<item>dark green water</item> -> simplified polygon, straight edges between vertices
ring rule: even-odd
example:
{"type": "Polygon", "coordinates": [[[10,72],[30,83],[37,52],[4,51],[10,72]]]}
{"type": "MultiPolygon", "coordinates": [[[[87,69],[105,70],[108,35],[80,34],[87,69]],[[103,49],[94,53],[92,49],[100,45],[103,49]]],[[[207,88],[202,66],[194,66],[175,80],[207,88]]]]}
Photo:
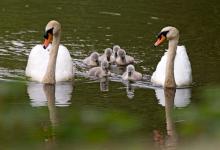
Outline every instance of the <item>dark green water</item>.
{"type": "MultiPolygon", "coordinates": [[[[41,0],[1,0],[0,5],[0,149],[8,149],[28,149],[32,147],[36,149],[74,148],[79,149],[145,149],[151,147],[148,149],[176,148],[188,146],[192,143],[191,139],[201,140],[199,136],[202,132],[207,139],[211,133],[202,130],[192,134],[185,134],[184,123],[191,123],[191,117],[183,116],[184,112],[191,111],[191,106],[198,108],[206,98],[201,94],[206,88],[220,87],[220,47],[220,41],[219,37],[220,31],[220,3],[216,0],[182,0],[178,1],[170,0],[163,1],[159,0],[150,1],[146,0],[123,0],[119,1],[113,0],[84,0],[80,1],[70,0],[45,1],[41,0]],[[108,91],[103,93],[100,89],[100,83],[77,75],[73,83],[63,83],[56,85],[56,91],[51,87],[44,88],[42,85],[26,81],[24,73],[29,52],[34,45],[42,43],[44,27],[50,19],[57,19],[62,25],[62,42],[69,50],[75,63],[95,50],[101,53],[104,48],[118,44],[136,59],[136,69],[144,74],[151,75],[164,52],[167,44],[157,48],[152,47],[158,33],[164,26],[171,25],[177,27],[180,31],[180,43],[185,45],[192,65],[194,86],[189,89],[176,91],[177,101],[173,102],[175,107],[164,107],[164,100],[163,90],[154,90],[145,86],[132,89],[128,92],[126,85],[119,82],[109,82],[108,91]],[[171,123],[171,134],[167,126],[167,122],[171,123]],[[47,94],[52,95],[47,104],[47,94]],[[170,111],[175,111],[176,116],[171,115],[170,111]],[[158,98],[163,98],[160,102],[158,98]],[[156,139],[160,135],[160,140],[156,139]]],[[[212,94],[212,89],[207,91],[212,94]]],[[[211,114],[206,118],[212,118],[211,114]]],[[[218,131],[218,127],[212,129],[218,131]]]]}

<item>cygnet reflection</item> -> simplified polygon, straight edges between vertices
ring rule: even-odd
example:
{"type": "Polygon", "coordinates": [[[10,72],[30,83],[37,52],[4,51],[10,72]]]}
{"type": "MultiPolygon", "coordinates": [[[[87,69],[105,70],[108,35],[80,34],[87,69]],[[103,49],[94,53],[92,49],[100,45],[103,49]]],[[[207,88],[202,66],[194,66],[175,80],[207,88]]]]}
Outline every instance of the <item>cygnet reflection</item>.
{"type": "MultiPolygon", "coordinates": [[[[176,89],[176,91],[174,99],[174,106],[177,107],[186,107],[190,102],[191,94],[191,90],[190,88],[186,88],[184,89],[176,89]]],[[[163,106],[165,106],[165,96],[164,89],[160,88],[156,88],[158,89],[155,89],[156,98],[159,100],[159,104],[163,106]]]]}
{"type": "Polygon", "coordinates": [[[126,71],[126,67],[124,66],[111,65],[110,68],[111,73],[115,73],[116,74],[121,75],[126,71]]]}
{"type": "Polygon", "coordinates": [[[105,92],[109,91],[109,81],[108,77],[104,77],[100,79],[100,91],[105,92]]]}
{"type": "Polygon", "coordinates": [[[126,84],[126,90],[127,96],[129,99],[133,99],[134,97],[134,87],[132,87],[130,82],[128,81],[126,84]]]}
{"type": "MultiPolygon", "coordinates": [[[[27,91],[31,101],[31,106],[34,107],[46,106],[48,105],[48,101],[44,91],[44,84],[33,82],[29,82],[27,86],[27,91]]],[[[71,98],[73,89],[72,82],[62,82],[55,84],[55,105],[61,107],[69,106],[72,103],[70,102],[71,98]]]]}

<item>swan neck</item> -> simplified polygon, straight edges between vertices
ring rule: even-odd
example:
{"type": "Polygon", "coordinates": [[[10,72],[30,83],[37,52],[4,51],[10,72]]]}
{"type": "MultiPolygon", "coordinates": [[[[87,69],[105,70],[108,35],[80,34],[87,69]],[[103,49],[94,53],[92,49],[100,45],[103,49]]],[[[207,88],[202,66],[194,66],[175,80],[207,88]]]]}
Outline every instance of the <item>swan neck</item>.
{"type": "Polygon", "coordinates": [[[169,41],[167,56],[166,68],[165,77],[165,82],[164,86],[168,88],[175,88],[176,86],[176,84],[174,74],[174,62],[176,54],[177,45],[178,43],[178,39],[174,39],[169,41]]]}
{"type": "Polygon", "coordinates": [[[53,34],[53,39],[49,55],[49,59],[47,69],[43,79],[43,83],[50,84],[54,84],[56,83],[55,76],[56,63],[59,46],[60,40],[60,33],[61,35],[60,31],[58,32],[54,35],[53,34]]]}

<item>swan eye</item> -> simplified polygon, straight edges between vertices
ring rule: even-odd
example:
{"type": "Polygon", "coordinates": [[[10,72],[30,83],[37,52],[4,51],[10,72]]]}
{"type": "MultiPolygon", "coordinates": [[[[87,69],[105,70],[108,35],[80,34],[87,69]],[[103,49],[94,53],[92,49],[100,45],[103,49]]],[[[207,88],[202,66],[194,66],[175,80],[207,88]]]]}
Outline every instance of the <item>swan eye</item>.
{"type": "Polygon", "coordinates": [[[51,34],[53,35],[53,28],[52,28],[48,30],[47,30],[44,35],[44,38],[47,39],[48,39],[50,33],[51,34]]]}
{"type": "Polygon", "coordinates": [[[158,36],[159,40],[160,39],[162,38],[162,34],[165,38],[166,36],[169,31],[162,31],[164,32],[160,32],[158,36]]]}

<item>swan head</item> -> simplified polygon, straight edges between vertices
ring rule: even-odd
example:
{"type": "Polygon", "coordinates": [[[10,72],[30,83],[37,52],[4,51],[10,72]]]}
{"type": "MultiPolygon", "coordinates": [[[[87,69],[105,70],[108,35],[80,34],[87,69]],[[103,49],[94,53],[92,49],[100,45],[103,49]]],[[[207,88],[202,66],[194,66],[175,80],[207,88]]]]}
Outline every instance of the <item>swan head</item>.
{"type": "Polygon", "coordinates": [[[97,63],[98,66],[99,64],[99,60],[98,62],[99,54],[97,52],[93,52],[91,55],[91,60],[97,63]]]}
{"type": "Polygon", "coordinates": [[[179,38],[179,32],[177,28],[170,26],[166,26],[168,27],[164,27],[161,31],[158,36],[158,38],[154,45],[157,46],[164,42],[166,39],[169,40],[175,40],[173,39],[178,40],[179,38]]]}
{"type": "Polygon", "coordinates": [[[107,58],[108,61],[110,61],[110,58],[112,54],[112,49],[110,48],[106,48],[105,50],[105,54],[107,58]]]}
{"type": "Polygon", "coordinates": [[[117,53],[117,54],[120,58],[124,60],[126,55],[126,54],[125,50],[121,49],[119,49],[117,53]]]}
{"type": "Polygon", "coordinates": [[[128,77],[129,75],[130,77],[135,70],[135,67],[133,65],[128,65],[127,68],[128,77]]]}
{"type": "Polygon", "coordinates": [[[114,47],[113,45],[113,53],[115,58],[117,58],[118,54],[117,56],[117,53],[120,48],[120,46],[119,45],[115,45],[114,47]]]}
{"type": "Polygon", "coordinates": [[[58,21],[52,20],[53,21],[49,21],[45,28],[45,32],[44,37],[45,41],[44,42],[44,46],[42,46],[46,49],[48,47],[49,43],[51,43],[53,39],[53,36],[58,36],[59,32],[60,34],[61,29],[61,25],[58,21]]]}

